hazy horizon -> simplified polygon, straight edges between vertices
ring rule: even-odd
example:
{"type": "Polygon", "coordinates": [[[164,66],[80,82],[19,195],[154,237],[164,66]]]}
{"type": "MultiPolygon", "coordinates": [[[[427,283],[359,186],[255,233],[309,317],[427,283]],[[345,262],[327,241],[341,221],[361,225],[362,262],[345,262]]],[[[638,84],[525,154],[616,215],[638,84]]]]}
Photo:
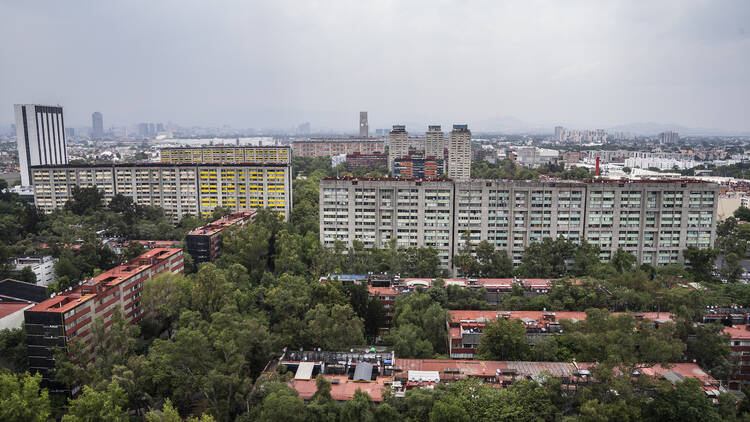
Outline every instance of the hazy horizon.
{"type": "Polygon", "coordinates": [[[93,111],[103,112],[105,126],[134,124],[141,121],[173,122],[186,126],[231,126],[237,128],[287,128],[308,121],[318,130],[355,131],[360,109],[370,112],[370,131],[403,122],[467,123],[475,127],[516,120],[528,125],[543,127],[603,128],[639,122],[750,133],[750,27],[750,1],[588,2],[396,1],[315,3],[284,1],[206,3],[167,1],[98,2],[84,1],[30,3],[0,0],[0,56],[4,58],[0,73],[0,126],[13,123],[13,103],[62,104],[67,126],[88,126],[93,111]]]}

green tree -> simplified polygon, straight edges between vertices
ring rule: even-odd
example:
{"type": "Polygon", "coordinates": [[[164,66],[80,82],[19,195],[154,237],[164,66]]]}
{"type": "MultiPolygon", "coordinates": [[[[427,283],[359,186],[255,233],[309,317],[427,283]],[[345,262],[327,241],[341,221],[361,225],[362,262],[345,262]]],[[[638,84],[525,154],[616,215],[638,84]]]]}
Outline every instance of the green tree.
{"type": "Polygon", "coordinates": [[[619,247],[612,256],[610,262],[614,267],[618,273],[622,273],[627,271],[631,271],[637,262],[636,256],[631,253],[626,251],[619,247]]]}
{"type": "Polygon", "coordinates": [[[506,251],[497,251],[494,246],[485,240],[483,240],[477,245],[475,253],[478,266],[478,275],[482,277],[491,278],[497,278],[508,277],[512,275],[513,268],[513,264],[512,260],[506,251]]]}
{"type": "Polygon", "coordinates": [[[27,373],[15,375],[0,372],[0,420],[12,422],[16,421],[21,422],[46,422],[49,418],[51,414],[51,405],[47,390],[40,388],[42,377],[39,373],[32,376],[27,373]]]}
{"type": "Polygon", "coordinates": [[[141,255],[146,252],[145,247],[139,242],[134,241],[130,241],[127,247],[122,252],[121,259],[122,257],[123,262],[127,262],[141,255]]]}
{"type": "Polygon", "coordinates": [[[359,345],[364,344],[364,326],[361,319],[357,316],[349,305],[336,305],[329,307],[319,303],[316,307],[307,312],[305,319],[307,328],[308,345],[318,345],[326,350],[339,350],[346,349],[353,345],[359,345]]]}
{"type": "Polygon", "coordinates": [[[734,211],[733,215],[736,219],[741,221],[750,222],[750,208],[744,206],[740,206],[739,208],[734,211]]]}
{"type": "Polygon", "coordinates": [[[127,401],[126,393],[115,383],[110,383],[104,391],[97,391],[86,385],[83,386],[83,394],[70,402],[68,413],[62,417],[62,422],[96,422],[100,421],[121,422],[128,422],[127,411],[123,407],[127,401]]]}
{"type": "Polygon", "coordinates": [[[95,187],[84,187],[74,186],[71,191],[71,198],[65,205],[65,209],[70,211],[75,214],[80,216],[89,215],[100,209],[101,209],[104,192],[95,187]]]}
{"type": "Polygon", "coordinates": [[[698,422],[721,421],[719,415],[709,399],[700,387],[700,382],[694,379],[687,379],[674,385],[663,381],[653,400],[648,403],[643,411],[643,420],[647,422],[698,422]]]}
{"type": "Polygon", "coordinates": [[[258,420],[266,422],[305,422],[307,419],[307,410],[303,401],[296,396],[296,392],[288,389],[275,391],[267,395],[263,400],[260,413],[258,420]]]}
{"type": "Polygon", "coordinates": [[[28,365],[27,358],[27,354],[26,335],[24,327],[20,328],[0,330],[0,366],[4,366],[16,373],[22,372],[26,370],[28,365]]]}
{"type": "Polygon", "coordinates": [[[688,246],[683,252],[683,256],[689,262],[691,272],[696,281],[710,281],[712,278],[712,274],[713,266],[719,253],[718,250],[711,248],[700,249],[695,246],[688,246]]]}
{"type": "Polygon", "coordinates": [[[18,280],[33,284],[36,284],[37,280],[36,275],[33,271],[30,266],[26,266],[20,271],[18,276],[18,280]]]}
{"type": "Polygon", "coordinates": [[[436,401],[430,413],[430,422],[470,422],[469,416],[465,409],[457,403],[450,402],[436,401]]]}
{"type": "Polygon", "coordinates": [[[521,321],[516,319],[497,318],[499,319],[489,323],[485,326],[479,347],[476,354],[478,358],[488,360],[526,360],[531,353],[531,348],[528,340],[526,336],[526,330],[521,321]]]}

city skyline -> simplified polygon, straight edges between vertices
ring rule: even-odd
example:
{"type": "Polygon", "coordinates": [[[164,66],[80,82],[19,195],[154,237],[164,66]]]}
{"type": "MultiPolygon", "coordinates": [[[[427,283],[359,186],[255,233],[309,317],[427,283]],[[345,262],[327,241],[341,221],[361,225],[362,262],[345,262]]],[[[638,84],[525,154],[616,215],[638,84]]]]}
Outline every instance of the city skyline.
{"type": "MultiPolygon", "coordinates": [[[[356,112],[367,109],[370,129],[385,128],[400,122],[412,127],[460,120],[479,130],[509,131],[514,119],[532,126],[606,128],[640,121],[744,133],[750,131],[744,100],[750,92],[745,70],[750,62],[750,34],[746,29],[750,8],[746,2],[725,2],[720,9],[709,2],[692,1],[642,5],[626,2],[563,5],[518,3],[488,4],[481,8],[448,1],[425,12],[426,3],[298,5],[286,2],[235,4],[219,9],[187,4],[93,5],[74,2],[42,8],[29,4],[1,3],[0,10],[10,23],[0,29],[0,55],[22,58],[0,69],[0,90],[9,103],[63,104],[71,127],[85,125],[93,111],[100,109],[110,123],[120,125],[145,121],[173,121],[185,125],[249,127],[290,127],[308,121],[315,127],[356,132],[356,112]],[[95,53],[113,69],[107,72],[75,65],[82,56],[95,53]],[[44,78],[46,59],[58,63],[56,78],[44,78]],[[197,22],[208,29],[195,34],[190,29],[197,22]],[[424,73],[424,66],[437,58],[438,65],[424,73]],[[439,37],[433,37],[435,28],[442,28],[439,37]]],[[[0,114],[0,125],[13,122],[9,111],[0,114]]]]}

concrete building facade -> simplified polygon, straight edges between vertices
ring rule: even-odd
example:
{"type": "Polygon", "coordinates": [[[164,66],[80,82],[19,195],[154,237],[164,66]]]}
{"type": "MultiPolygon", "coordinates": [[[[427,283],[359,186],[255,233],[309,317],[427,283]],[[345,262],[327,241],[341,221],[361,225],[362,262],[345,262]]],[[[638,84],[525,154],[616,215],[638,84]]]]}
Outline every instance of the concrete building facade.
{"type": "Polygon", "coordinates": [[[291,165],[261,164],[101,164],[87,165],[41,166],[33,168],[33,179],[36,206],[47,212],[63,207],[71,197],[73,187],[96,187],[102,192],[105,204],[117,193],[131,197],[137,204],[160,207],[176,222],[187,214],[206,217],[218,206],[228,207],[237,211],[266,208],[276,211],[286,218],[290,215],[292,204],[291,165]]]}
{"type": "Polygon", "coordinates": [[[445,142],[443,133],[440,125],[430,125],[427,132],[425,134],[425,138],[424,153],[425,157],[430,157],[442,159],[444,156],[445,142]]]}
{"type": "Polygon", "coordinates": [[[466,125],[453,125],[453,129],[450,134],[449,138],[448,155],[448,167],[447,171],[448,177],[457,181],[466,181],[471,179],[471,133],[466,125]]]}
{"type": "Polygon", "coordinates": [[[55,165],[68,163],[63,112],[63,108],[59,106],[53,106],[26,104],[14,104],[17,144],[22,186],[32,186],[31,166],[39,165],[55,165]]]}
{"type": "Polygon", "coordinates": [[[92,139],[101,139],[104,135],[103,122],[103,118],[102,113],[98,112],[94,112],[92,115],[92,139]]]}
{"type": "Polygon", "coordinates": [[[450,259],[465,246],[464,234],[468,233],[471,244],[486,240],[500,250],[507,250],[518,265],[526,247],[547,237],[555,238],[561,236],[578,244],[583,240],[600,247],[602,259],[608,259],[619,247],[634,254],[640,262],[659,266],[683,262],[682,251],[689,246],[704,248],[714,245],[717,216],[718,185],[688,180],[623,182],[619,181],[596,181],[588,182],[566,181],[476,180],[464,182],[424,180],[328,178],[320,182],[320,238],[323,245],[331,248],[336,238],[350,246],[353,240],[360,240],[368,247],[384,247],[395,237],[398,246],[407,247],[431,246],[437,249],[444,265],[450,268],[450,259]]]}
{"type": "Polygon", "coordinates": [[[378,152],[385,153],[385,138],[310,138],[312,139],[296,140],[292,141],[292,151],[295,156],[313,156],[317,157],[324,156],[332,156],[342,154],[349,154],[357,152],[364,154],[372,154],[378,152]]]}
{"type": "Polygon", "coordinates": [[[392,129],[389,134],[388,167],[389,171],[393,170],[394,160],[405,157],[409,155],[409,140],[408,133],[404,125],[393,125],[392,129]]]}
{"type": "Polygon", "coordinates": [[[365,138],[369,137],[368,113],[367,111],[361,111],[359,114],[359,135],[361,138],[365,138]]]}
{"type": "Polygon", "coordinates": [[[21,271],[26,267],[30,267],[36,278],[36,284],[40,286],[48,286],[56,281],[56,276],[54,270],[54,266],[58,260],[52,256],[45,256],[38,255],[34,256],[23,256],[14,258],[15,271],[21,271]]]}

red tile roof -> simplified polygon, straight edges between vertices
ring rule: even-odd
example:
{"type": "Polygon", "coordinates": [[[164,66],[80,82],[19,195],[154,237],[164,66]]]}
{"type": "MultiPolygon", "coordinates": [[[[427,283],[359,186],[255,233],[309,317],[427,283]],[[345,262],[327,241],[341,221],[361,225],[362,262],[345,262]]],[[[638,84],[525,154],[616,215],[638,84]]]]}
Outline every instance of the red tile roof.
{"type": "MultiPolygon", "coordinates": [[[[387,382],[391,381],[391,377],[378,377],[377,381],[367,382],[354,382],[344,375],[325,375],[326,379],[330,381],[338,379],[338,383],[332,383],[331,388],[331,395],[334,400],[341,401],[349,400],[353,398],[357,388],[370,395],[374,402],[379,402],[383,401],[382,392],[387,382]]],[[[298,392],[300,398],[307,400],[311,399],[314,394],[317,390],[316,379],[306,380],[296,380],[294,379],[289,381],[289,386],[298,392]]]]}
{"type": "Polygon", "coordinates": [[[32,305],[32,303],[20,302],[15,303],[0,303],[0,318],[3,318],[7,316],[23,309],[32,305]]]}
{"type": "Polygon", "coordinates": [[[724,334],[728,334],[732,340],[750,340],[750,328],[746,325],[735,325],[730,327],[725,327],[723,331],[724,334]]]}

